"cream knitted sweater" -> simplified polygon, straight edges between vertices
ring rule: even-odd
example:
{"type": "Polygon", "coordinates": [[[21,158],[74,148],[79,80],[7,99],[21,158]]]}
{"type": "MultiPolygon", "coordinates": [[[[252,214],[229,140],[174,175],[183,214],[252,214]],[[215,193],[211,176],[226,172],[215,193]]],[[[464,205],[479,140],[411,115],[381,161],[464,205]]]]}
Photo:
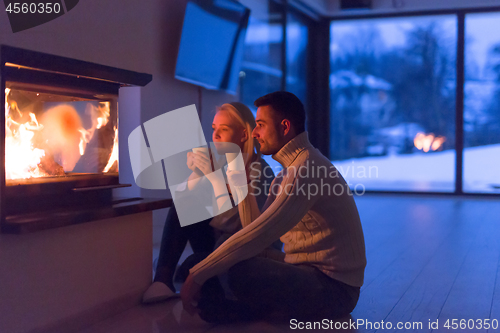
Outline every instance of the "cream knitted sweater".
{"type": "MultiPolygon", "coordinates": [[[[344,179],[327,158],[311,145],[308,139],[307,132],[303,132],[288,142],[272,157],[284,167],[272,183],[269,195],[261,213],[259,212],[254,195],[248,195],[238,206],[243,229],[232,236],[204,260],[190,270],[196,283],[202,284],[208,279],[226,271],[234,264],[257,255],[279,238],[284,244],[285,262],[292,264],[306,264],[314,266],[332,278],[353,286],[362,286],[366,262],[364,237],[358,211],[351,193],[344,179]]],[[[241,187],[236,190],[237,195],[243,193],[241,187]]]]}

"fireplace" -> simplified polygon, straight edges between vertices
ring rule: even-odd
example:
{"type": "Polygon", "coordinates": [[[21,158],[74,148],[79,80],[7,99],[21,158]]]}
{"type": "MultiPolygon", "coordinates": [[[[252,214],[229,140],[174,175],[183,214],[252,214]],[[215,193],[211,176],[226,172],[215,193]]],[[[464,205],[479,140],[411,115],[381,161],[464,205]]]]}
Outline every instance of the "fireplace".
{"type": "Polygon", "coordinates": [[[118,126],[119,122],[118,99],[119,88],[123,86],[145,86],[153,76],[83,61],[1,45],[1,86],[4,109],[0,149],[0,214],[2,225],[9,216],[51,211],[61,208],[103,205],[112,203],[112,189],[126,185],[119,184],[118,142],[118,126]]]}

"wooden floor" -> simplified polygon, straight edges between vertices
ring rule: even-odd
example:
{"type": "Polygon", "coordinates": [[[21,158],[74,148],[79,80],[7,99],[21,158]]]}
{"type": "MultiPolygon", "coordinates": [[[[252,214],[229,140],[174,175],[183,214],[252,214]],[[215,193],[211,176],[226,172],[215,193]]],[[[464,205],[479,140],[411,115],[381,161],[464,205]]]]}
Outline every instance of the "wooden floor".
{"type": "MultiPolygon", "coordinates": [[[[343,330],[352,332],[489,332],[486,329],[479,329],[480,320],[500,320],[500,273],[498,269],[500,257],[500,200],[485,198],[465,198],[429,196],[377,195],[372,194],[356,198],[364,230],[368,264],[359,302],[351,317],[344,320],[360,323],[357,330],[343,330]],[[444,326],[447,320],[453,325],[452,319],[457,319],[457,329],[448,329],[444,326]],[[475,320],[466,322],[471,327],[460,329],[460,320],[475,320]],[[406,329],[397,329],[398,323],[407,324],[406,329]],[[429,328],[429,323],[438,323],[438,329],[429,328]],[[387,329],[390,322],[392,329],[387,329]]],[[[198,318],[191,318],[183,312],[179,301],[173,300],[168,302],[148,307],[140,306],[85,330],[86,333],[95,332],[228,332],[243,331],[282,332],[289,329],[260,322],[251,326],[216,326],[205,324],[198,318]]],[[[500,332],[500,324],[496,331],[490,328],[490,332],[500,332]]]]}

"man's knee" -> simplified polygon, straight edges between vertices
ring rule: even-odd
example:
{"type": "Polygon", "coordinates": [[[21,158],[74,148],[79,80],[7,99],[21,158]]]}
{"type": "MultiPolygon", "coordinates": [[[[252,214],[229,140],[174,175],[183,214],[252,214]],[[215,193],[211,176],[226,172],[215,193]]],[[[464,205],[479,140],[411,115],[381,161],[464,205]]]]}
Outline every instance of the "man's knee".
{"type": "Polygon", "coordinates": [[[260,271],[262,271],[262,266],[258,257],[254,257],[249,259],[239,262],[234,265],[228,270],[228,274],[229,280],[239,280],[248,276],[254,275],[260,271]]]}
{"type": "Polygon", "coordinates": [[[259,258],[254,257],[247,260],[242,261],[234,265],[229,269],[227,273],[228,279],[228,284],[231,290],[237,297],[241,297],[245,290],[250,290],[251,284],[257,282],[258,278],[259,272],[262,273],[262,268],[259,263],[259,258]]]}
{"type": "Polygon", "coordinates": [[[279,293],[279,288],[283,280],[283,273],[280,269],[283,264],[270,259],[259,257],[254,257],[238,263],[234,265],[228,270],[227,275],[229,288],[238,299],[256,301],[256,298],[261,298],[263,294],[272,298],[274,294],[279,293]]]}

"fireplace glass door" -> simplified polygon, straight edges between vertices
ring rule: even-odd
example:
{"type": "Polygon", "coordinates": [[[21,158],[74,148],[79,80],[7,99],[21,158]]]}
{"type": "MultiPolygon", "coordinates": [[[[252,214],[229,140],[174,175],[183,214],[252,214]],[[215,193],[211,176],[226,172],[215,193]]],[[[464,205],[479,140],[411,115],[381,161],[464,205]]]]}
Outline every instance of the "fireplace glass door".
{"type": "Polygon", "coordinates": [[[6,82],[5,97],[5,169],[6,185],[12,185],[42,182],[56,182],[83,176],[118,175],[118,135],[117,96],[110,94],[99,94],[11,82],[6,82]]]}

